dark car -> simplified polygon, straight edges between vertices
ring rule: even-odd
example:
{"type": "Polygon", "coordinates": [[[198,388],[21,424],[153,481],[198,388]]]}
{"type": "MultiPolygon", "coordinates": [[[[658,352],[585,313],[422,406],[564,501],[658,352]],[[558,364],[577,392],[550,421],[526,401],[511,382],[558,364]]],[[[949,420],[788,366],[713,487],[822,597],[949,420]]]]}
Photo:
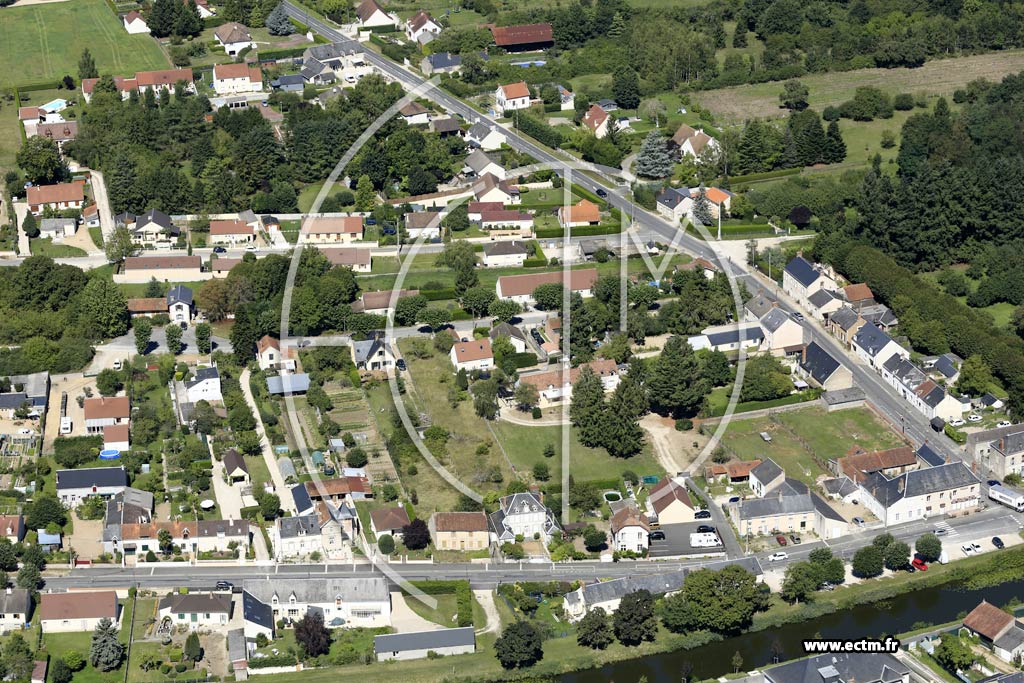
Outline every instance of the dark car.
{"type": "Polygon", "coordinates": [[[788,544],[787,540],[785,536],[781,534],[780,534],[775,537],[775,538],[777,542],[780,546],[787,546],[788,544]]]}
{"type": "Polygon", "coordinates": [[[230,582],[224,580],[220,580],[216,582],[215,587],[216,590],[232,590],[234,585],[230,582]]]}
{"type": "Polygon", "coordinates": [[[222,246],[215,246],[213,249],[213,253],[220,254],[226,253],[226,248],[222,246]]]}
{"type": "Polygon", "coordinates": [[[993,537],[992,542],[994,546],[998,549],[1002,549],[1006,546],[1000,537],[993,537]]]}
{"type": "Polygon", "coordinates": [[[1000,484],[1001,483],[997,480],[989,480],[986,482],[988,486],[995,486],[1000,484]]]}
{"type": "Polygon", "coordinates": [[[909,573],[914,573],[919,570],[912,564],[908,564],[903,568],[909,573]]]}
{"type": "Polygon", "coordinates": [[[381,232],[385,235],[396,235],[397,233],[396,229],[394,228],[384,227],[381,232]]]}
{"type": "Polygon", "coordinates": [[[695,519],[711,519],[712,516],[710,511],[706,510],[700,510],[695,513],[695,519]]]}
{"type": "Polygon", "coordinates": [[[404,359],[397,359],[396,364],[396,366],[399,370],[404,371],[408,368],[404,359]]]}
{"type": "Polygon", "coordinates": [[[666,536],[664,531],[658,530],[654,530],[649,534],[649,538],[651,541],[660,540],[665,540],[666,536]]]}
{"type": "Polygon", "coordinates": [[[598,188],[596,191],[597,196],[602,197],[600,198],[605,198],[607,197],[607,193],[604,189],[598,188]]]}
{"type": "Polygon", "coordinates": [[[371,217],[367,217],[369,218],[366,218],[365,223],[367,225],[376,225],[377,223],[376,219],[371,217]]]}
{"type": "Polygon", "coordinates": [[[716,530],[715,527],[708,525],[699,525],[697,529],[697,533],[715,533],[716,530]]]}
{"type": "Polygon", "coordinates": [[[740,498],[738,496],[734,496],[730,498],[729,499],[728,503],[736,503],[740,502],[740,498]]]}

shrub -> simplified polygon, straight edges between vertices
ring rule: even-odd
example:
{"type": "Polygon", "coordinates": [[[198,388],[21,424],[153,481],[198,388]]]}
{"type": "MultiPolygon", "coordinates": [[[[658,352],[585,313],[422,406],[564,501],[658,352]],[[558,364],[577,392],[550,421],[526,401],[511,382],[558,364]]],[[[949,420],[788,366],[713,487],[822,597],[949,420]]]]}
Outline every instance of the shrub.
{"type": "Polygon", "coordinates": [[[532,418],[536,420],[541,418],[542,416],[542,410],[538,407],[534,407],[531,412],[532,416],[532,418]]]}
{"type": "Polygon", "coordinates": [[[187,668],[186,664],[182,663],[177,663],[174,668],[177,673],[183,673],[187,668]]]}
{"type": "Polygon", "coordinates": [[[183,652],[181,648],[172,648],[169,653],[168,659],[173,663],[177,663],[182,662],[183,658],[183,652]]]}
{"type": "Polygon", "coordinates": [[[693,429],[693,420],[686,418],[682,418],[675,421],[675,429],[678,431],[688,431],[693,429]]]}
{"type": "Polygon", "coordinates": [[[159,668],[160,672],[165,675],[172,670],[171,669],[171,665],[167,663],[162,663],[159,668]]]}
{"type": "Polygon", "coordinates": [[[393,553],[395,549],[395,542],[392,536],[388,534],[384,534],[378,537],[377,542],[379,550],[385,555],[389,555],[393,553]]]}

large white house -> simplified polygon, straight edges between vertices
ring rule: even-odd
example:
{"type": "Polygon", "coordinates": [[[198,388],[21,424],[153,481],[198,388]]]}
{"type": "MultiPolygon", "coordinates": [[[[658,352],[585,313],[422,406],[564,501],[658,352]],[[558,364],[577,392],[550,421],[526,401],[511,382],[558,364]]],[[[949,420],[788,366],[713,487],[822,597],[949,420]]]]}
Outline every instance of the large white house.
{"type": "Polygon", "coordinates": [[[505,116],[508,112],[518,110],[525,109],[530,106],[530,92],[528,87],[524,80],[520,82],[498,86],[495,92],[495,110],[498,116],[505,116]]]}
{"type": "Polygon", "coordinates": [[[636,509],[628,506],[622,508],[611,517],[611,528],[614,550],[642,553],[648,549],[649,545],[650,524],[636,509]]]}
{"type": "Polygon", "coordinates": [[[203,400],[210,402],[223,401],[220,377],[216,366],[197,368],[194,377],[184,382],[185,393],[189,402],[194,403],[203,400]]]}
{"type": "Polygon", "coordinates": [[[159,603],[158,614],[160,621],[175,627],[184,626],[191,630],[227,625],[230,618],[232,605],[231,593],[217,593],[197,593],[175,594],[162,598],[159,603]]]}
{"type": "Polygon", "coordinates": [[[456,370],[465,370],[469,372],[475,370],[484,370],[490,368],[493,364],[493,356],[490,338],[455,343],[449,351],[450,359],[456,370]]]}
{"type": "Polygon", "coordinates": [[[217,43],[225,49],[226,53],[230,56],[236,56],[243,50],[247,48],[252,49],[256,49],[256,44],[253,40],[248,28],[243,25],[236,22],[228,22],[218,27],[214,32],[214,36],[217,43]]]}
{"type": "Polygon", "coordinates": [[[600,378],[605,393],[614,392],[620,381],[617,364],[612,360],[603,359],[589,362],[568,370],[558,369],[520,375],[519,382],[533,385],[539,391],[541,407],[563,402],[571,399],[573,386],[583,368],[587,368],[600,378]]]}
{"type": "Polygon", "coordinates": [[[215,65],[213,69],[213,84],[215,92],[219,95],[233,95],[263,92],[263,86],[262,73],[259,67],[241,63],[215,65]]]}
{"type": "Polygon", "coordinates": [[[443,28],[427,11],[420,10],[405,22],[405,35],[409,41],[425,44],[440,34],[443,28]]]}
{"type": "Polygon", "coordinates": [[[28,590],[20,588],[7,588],[0,592],[0,635],[12,631],[18,631],[29,627],[33,603],[31,595],[28,590]]]}
{"type": "Polygon", "coordinates": [[[362,577],[358,578],[326,578],[292,579],[282,582],[279,578],[253,579],[243,581],[243,591],[270,608],[274,623],[282,619],[291,622],[299,621],[309,612],[320,612],[328,628],[382,627],[391,625],[391,602],[387,579],[383,577],[362,577]]]}
{"type": "Polygon", "coordinates": [[[499,509],[489,515],[490,531],[499,544],[515,541],[516,537],[532,538],[538,533],[545,544],[549,542],[554,534],[560,532],[561,528],[553,512],[543,504],[540,494],[532,492],[522,492],[502,497],[499,501],[499,509]]]}
{"type": "Polygon", "coordinates": [[[860,486],[864,494],[861,498],[865,506],[880,519],[890,524],[899,523],[933,516],[977,509],[980,502],[980,481],[963,462],[957,461],[936,466],[908,471],[891,478],[880,472],[869,473],[860,486]]]}
{"type": "MultiPolygon", "coordinates": [[[[496,286],[497,298],[509,299],[524,305],[530,305],[534,304],[533,293],[539,285],[553,283],[565,285],[565,276],[562,271],[508,276],[503,276],[498,279],[496,286]]],[[[599,277],[596,269],[570,270],[568,281],[569,289],[580,294],[584,299],[592,296],[593,287],[599,277]]]]}
{"type": "Polygon", "coordinates": [[[399,26],[399,21],[398,17],[385,11],[376,0],[363,0],[356,10],[357,20],[360,27],[369,28],[387,26],[399,26]]]}
{"type": "Polygon", "coordinates": [[[277,560],[309,560],[314,553],[325,559],[350,560],[352,556],[352,542],[359,530],[358,518],[354,509],[344,504],[336,505],[326,501],[317,501],[312,512],[301,516],[278,518],[271,532],[271,538],[277,560]]]}

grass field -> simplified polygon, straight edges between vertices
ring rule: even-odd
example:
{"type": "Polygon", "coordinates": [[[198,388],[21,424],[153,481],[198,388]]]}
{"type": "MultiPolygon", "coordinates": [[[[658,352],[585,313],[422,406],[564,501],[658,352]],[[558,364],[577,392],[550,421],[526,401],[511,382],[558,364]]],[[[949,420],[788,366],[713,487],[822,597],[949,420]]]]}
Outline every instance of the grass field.
{"type": "Polygon", "coordinates": [[[86,256],[86,252],[82,249],[72,246],[61,244],[56,244],[49,238],[36,238],[30,242],[31,254],[46,256],[53,258],[60,258],[86,256]]]}
{"type": "Polygon", "coordinates": [[[815,460],[815,454],[821,462],[842,456],[855,444],[869,451],[895,447],[902,444],[898,435],[865,408],[851,409],[828,413],[820,408],[808,408],[801,410],[777,413],[774,420],[768,417],[731,421],[722,441],[726,448],[745,460],[770,457],[786,471],[787,475],[812,485],[818,476],[826,473],[815,460]],[[769,445],[759,436],[761,432],[770,433],[772,440],[769,445]]]}
{"type": "MultiPolygon", "coordinates": [[[[942,60],[934,60],[917,69],[866,69],[847,72],[805,75],[799,79],[810,89],[809,106],[819,110],[828,105],[837,105],[851,98],[857,87],[870,85],[878,87],[891,94],[906,92],[948,96],[955,90],[978,78],[984,78],[995,81],[1007,74],[1018,72],[1024,68],[1024,51],[1007,51],[981,55],[942,60]]],[[[711,109],[722,122],[739,123],[750,118],[783,116],[787,112],[779,107],[778,95],[782,88],[780,81],[760,84],[745,85],[696,93],[692,96],[702,105],[711,109]]]]}
{"type": "Polygon", "coordinates": [[[102,0],[76,0],[69,2],[6,8],[0,15],[0,33],[4,38],[0,43],[0,88],[16,85],[51,81],[55,83],[66,74],[78,80],[77,64],[83,48],[88,47],[101,74],[131,75],[137,71],[170,68],[169,62],[154,40],[147,34],[128,35],[117,17],[102,0]]]}
{"type": "Polygon", "coordinates": [[[23,131],[18,118],[18,105],[13,102],[9,104],[0,104],[0,170],[14,169],[16,162],[15,157],[22,144],[22,137],[23,131]]]}

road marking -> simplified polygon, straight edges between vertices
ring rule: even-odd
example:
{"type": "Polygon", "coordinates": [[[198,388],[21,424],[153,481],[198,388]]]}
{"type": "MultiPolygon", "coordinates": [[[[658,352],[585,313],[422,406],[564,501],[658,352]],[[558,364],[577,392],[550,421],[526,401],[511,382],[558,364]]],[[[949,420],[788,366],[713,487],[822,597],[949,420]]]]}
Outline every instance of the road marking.
{"type": "Polygon", "coordinates": [[[959,535],[957,530],[953,527],[946,521],[942,521],[935,524],[935,530],[945,530],[945,535],[949,537],[953,537],[959,535]]]}

